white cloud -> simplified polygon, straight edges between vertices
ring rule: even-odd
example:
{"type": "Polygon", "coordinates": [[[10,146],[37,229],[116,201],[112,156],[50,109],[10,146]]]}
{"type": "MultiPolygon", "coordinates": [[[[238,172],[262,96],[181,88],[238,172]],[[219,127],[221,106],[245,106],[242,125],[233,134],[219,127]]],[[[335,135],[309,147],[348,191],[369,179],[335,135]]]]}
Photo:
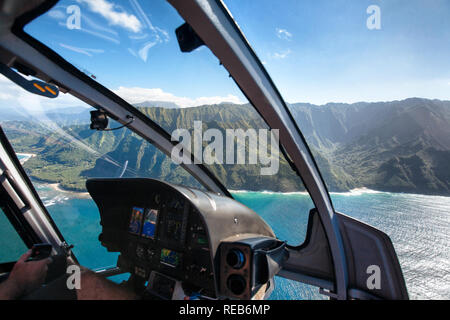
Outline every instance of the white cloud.
{"type": "MultiPolygon", "coordinates": [[[[54,99],[43,97],[30,93],[13,83],[2,75],[0,75],[0,121],[1,119],[1,110],[15,110],[25,115],[36,116],[40,117],[46,113],[60,108],[73,107],[81,107],[92,108],[80,100],[69,94],[60,93],[58,97],[54,99]]],[[[166,92],[159,88],[149,89],[151,88],[129,87],[120,87],[116,90],[112,91],[132,104],[148,101],[161,101],[172,102],[181,107],[191,107],[212,104],[219,104],[223,102],[227,102],[239,104],[243,103],[239,98],[231,94],[224,96],[207,96],[195,98],[182,97],[166,92]]]]}
{"type": "MultiPolygon", "coordinates": [[[[116,44],[120,44],[120,40],[118,38],[114,38],[106,35],[99,32],[95,32],[95,31],[87,29],[88,28],[80,28],[82,29],[78,29],[78,31],[81,31],[89,34],[102,39],[112,42],[116,44]]],[[[66,23],[62,22],[59,22],[58,25],[65,28],[66,27],[66,23]]]]}
{"type": "MultiPolygon", "coordinates": [[[[128,10],[123,6],[117,4],[110,0],[76,0],[79,4],[83,5],[81,19],[81,28],[76,30],[110,41],[116,44],[120,44],[130,52],[134,56],[146,62],[148,58],[148,54],[149,50],[159,44],[170,42],[170,37],[167,31],[152,24],[147,14],[136,0],[128,0],[132,7],[128,10]],[[126,38],[119,37],[118,29],[113,27],[119,27],[128,31],[128,45],[126,38]],[[106,19],[106,23],[97,16],[100,15],[106,19]]],[[[64,20],[64,13],[65,7],[60,6],[50,12],[50,17],[60,20],[58,24],[63,27],[66,27],[64,20]]],[[[66,49],[89,56],[99,52],[71,45],[63,45],[66,49]]]]}
{"type": "MultiPolygon", "coordinates": [[[[19,111],[24,114],[35,115],[44,114],[49,111],[58,108],[73,107],[77,106],[89,108],[90,107],[80,100],[69,94],[65,94],[60,92],[58,97],[53,99],[48,98],[33,94],[20,87],[2,75],[0,77],[0,108],[19,111]]],[[[0,115],[0,121],[1,119],[1,113],[0,115]]]]}
{"type": "Polygon", "coordinates": [[[168,42],[170,40],[169,33],[165,30],[158,27],[154,27],[154,29],[155,31],[160,33],[162,35],[164,39],[161,41],[168,42]]]}
{"type": "Polygon", "coordinates": [[[169,40],[169,35],[167,31],[153,25],[147,15],[139,4],[138,1],[134,0],[130,0],[130,2],[136,13],[147,27],[148,29],[152,31],[153,35],[159,43],[160,42],[168,42],[169,40]]]}
{"type": "Polygon", "coordinates": [[[81,48],[68,45],[63,43],[59,43],[60,46],[69,50],[87,55],[88,56],[92,57],[94,53],[104,53],[104,51],[105,50],[101,49],[81,48]]]}
{"type": "Polygon", "coordinates": [[[277,37],[281,39],[290,41],[291,40],[293,35],[285,29],[276,28],[276,31],[277,37]]]}
{"type": "Polygon", "coordinates": [[[74,144],[88,152],[99,156],[98,152],[87,145],[76,136],[73,136],[46,115],[48,111],[55,111],[55,108],[62,108],[76,106],[90,107],[69,94],[60,94],[57,98],[51,99],[36,95],[28,92],[13,83],[2,75],[0,77],[0,121],[2,120],[1,115],[1,111],[14,111],[26,118],[31,118],[38,121],[41,126],[55,133],[59,134],[59,138],[71,144],[74,144]],[[8,92],[4,98],[2,94],[8,92]],[[7,95],[12,95],[12,98],[7,95]]]}
{"type": "Polygon", "coordinates": [[[14,99],[14,96],[12,94],[3,92],[0,92],[0,101],[3,100],[9,100],[14,99]]]}
{"type": "Polygon", "coordinates": [[[140,33],[142,34],[129,35],[129,39],[134,41],[145,40],[147,39],[149,35],[146,33],[140,33]]]}
{"type": "Polygon", "coordinates": [[[0,78],[0,101],[5,101],[15,99],[17,95],[17,91],[16,87],[18,87],[14,84],[8,79],[5,76],[1,75],[0,78]]]}
{"type": "Polygon", "coordinates": [[[58,20],[62,20],[66,18],[66,14],[63,12],[57,9],[52,9],[52,10],[48,12],[48,16],[50,16],[50,17],[58,20]]]}
{"type": "Polygon", "coordinates": [[[137,0],[130,0],[130,4],[131,4],[136,14],[142,23],[144,28],[149,31],[142,35],[130,35],[129,38],[131,40],[135,43],[134,46],[139,46],[139,49],[135,48],[131,48],[127,49],[135,56],[139,56],[145,63],[147,61],[149,49],[159,44],[169,42],[170,38],[168,32],[165,30],[153,25],[149,18],[140,5],[137,0]]]}
{"type": "Polygon", "coordinates": [[[113,90],[115,93],[130,103],[134,104],[149,101],[159,101],[172,102],[181,107],[191,107],[209,104],[218,104],[224,102],[229,102],[238,104],[242,103],[239,98],[230,94],[226,96],[217,96],[201,97],[193,99],[185,97],[178,97],[171,93],[165,92],[159,88],[155,88],[125,87],[120,87],[116,90],[113,90]]]}
{"type": "Polygon", "coordinates": [[[93,21],[88,15],[84,14],[83,16],[82,14],[82,26],[87,25],[96,30],[100,32],[105,32],[110,34],[113,36],[118,37],[118,32],[110,28],[108,28],[93,21]]]}
{"type": "Polygon", "coordinates": [[[143,27],[141,23],[135,15],[126,13],[126,12],[117,10],[117,6],[111,3],[106,0],[76,0],[80,3],[84,3],[88,5],[91,11],[99,14],[104,17],[108,21],[110,25],[117,25],[136,33],[141,31],[143,27]]]}
{"type": "Polygon", "coordinates": [[[149,49],[156,45],[158,43],[154,42],[150,42],[146,44],[138,51],[138,53],[140,58],[145,62],[147,61],[148,53],[149,49]]]}
{"type": "Polygon", "coordinates": [[[275,59],[284,59],[288,57],[292,52],[290,49],[280,52],[277,52],[271,55],[272,58],[275,59]]]}

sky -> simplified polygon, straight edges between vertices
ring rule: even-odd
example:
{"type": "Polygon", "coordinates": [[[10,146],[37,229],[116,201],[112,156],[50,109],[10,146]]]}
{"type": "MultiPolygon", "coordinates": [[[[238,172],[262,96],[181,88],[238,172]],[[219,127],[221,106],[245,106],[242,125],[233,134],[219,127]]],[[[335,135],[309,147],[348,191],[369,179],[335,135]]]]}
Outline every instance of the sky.
{"type": "MultiPolygon", "coordinates": [[[[306,102],[321,105],[329,102],[388,101],[417,97],[450,100],[450,0],[226,0],[226,5],[287,102],[306,102]]],[[[155,100],[174,102],[183,107],[225,102],[245,103],[246,99],[208,48],[202,47],[191,53],[180,53],[174,30],[184,22],[176,11],[164,0],[121,0],[62,0],[50,11],[29,24],[24,30],[54,50],[67,60],[131,103],[155,100]]],[[[7,85],[6,79],[0,79],[0,107],[18,96],[5,89],[7,85]]],[[[63,96],[65,105],[77,105],[77,100],[63,96]]],[[[40,101],[50,105],[55,102],[40,101]]]]}

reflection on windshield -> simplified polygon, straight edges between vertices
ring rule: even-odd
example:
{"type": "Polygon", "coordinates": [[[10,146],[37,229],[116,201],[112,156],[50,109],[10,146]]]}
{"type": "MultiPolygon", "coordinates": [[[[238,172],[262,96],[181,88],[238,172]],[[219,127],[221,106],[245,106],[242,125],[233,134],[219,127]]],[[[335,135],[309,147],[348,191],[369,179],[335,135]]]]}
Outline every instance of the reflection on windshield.
{"type": "Polygon", "coordinates": [[[242,95],[232,82],[227,79],[228,74],[224,70],[217,68],[219,63],[204,46],[189,55],[181,53],[175,34],[175,29],[184,23],[177,13],[165,0],[139,1],[84,0],[80,1],[70,0],[61,0],[48,12],[26,26],[25,31],[48,46],[89,76],[95,79],[132,104],[147,104],[151,102],[155,106],[170,108],[177,107],[188,107],[225,102],[241,103],[242,95]],[[204,86],[199,86],[199,82],[204,82],[204,86]]]}
{"type": "MultiPolygon", "coordinates": [[[[448,77],[450,46],[449,35],[448,4],[443,2],[412,1],[407,11],[401,2],[360,1],[349,6],[346,1],[305,1],[287,0],[281,3],[269,0],[246,1],[226,0],[227,4],[277,85],[310,146],[338,209],[379,226],[395,241],[408,285],[414,297],[448,297],[441,282],[448,274],[448,219],[450,128],[448,77]],[[423,265],[433,272],[423,273],[423,265]]],[[[205,160],[203,151],[213,149],[212,158],[227,158],[227,141],[215,138],[227,136],[227,130],[243,130],[249,138],[238,144],[245,154],[243,164],[234,156],[230,164],[215,160],[206,164],[233,193],[235,198],[257,211],[272,227],[280,239],[299,244],[305,235],[307,213],[312,204],[301,183],[282,155],[278,155],[275,175],[261,175],[261,162],[253,163],[252,154],[260,160],[261,152],[251,138],[253,130],[258,133],[267,128],[207,48],[202,47],[189,54],[180,53],[173,31],[184,22],[165,1],[66,0],[60,2],[49,12],[27,26],[26,31],[93,78],[139,109],[171,134],[180,129],[188,137],[195,137],[196,123],[200,122],[203,138],[185,143],[185,147],[202,151],[196,158],[205,160]]],[[[107,134],[88,130],[85,118],[88,110],[64,94],[56,103],[27,96],[0,77],[1,123],[50,211],[82,263],[89,267],[114,263],[116,256],[106,256],[97,240],[99,229],[97,210],[84,191],[83,180],[93,176],[151,176],[182,184],[196,184],[172,160],[126,129],[107,134]]],[[[290,286],[283,283],[283,289],[275,292],[277,297],[298,298],[303,292],[290,292],[290,286]]]]}
{"type": "MultiPolygon", "coordinates": [[[[27,25],[25,31],[53,49],[69,61],[88,70],[88,74],[133,105],[172,135],[172,140],[183,144],[184,148],[194,155],[196,163],[205,164],[229,190],[242,190],[288,192],[305,191],[302,183],[278,149],[278,133],[269,131],[266,124],[250,105],[211,52],[204,46],[189,54],[181,53],[174,32],[184,22],[166,1],[131,1],[127,3],[108,1],[65,1],[60,2],[46,14],[27,25]],[[51,34],[41,32],[52,27],[57,30],[51,34]],[[123,68],[111,68],[120,64],[123,68]],[[198,130],[200,138],[196,139],[198,130]]],[[[125,144],[135,147],[131,141],[125,140],[125,144]]],[[[120,159],[121,155],[117,152],[114,159],[120,159]]]]}
{"type": "Polygon", "coordinates": [[[294,246],[303,242],[306,232],[308,212],[314,206],[301,181],[278,148],[278,136],[276,131],[269,131],[267,125],[248,102],[216,58],[207,47],[203,46],[188,54],[181,52],[174,31],[185,22],[165,0],[118,2],[108,0],[96,1],[74,1],[62,0],[49,12],[38,18],[25,27],[25,31],[55,51],[70,62],[128,102],[168,132],[179,149],[166,159],[154,151],[148,152],[153,146],[144,143],[128,131],[120,131],[110,134],[84,132],[85,138],[95,140],[100,148],[107,148],[110,159],[104,157],[96,160],[96,165],[80,174],[100,176],[115,174],[127,164],[127,174],[149,174],[165,181],[193,185],[190,176],[178,169],[179,156],[192,154],[194,162],[205,165],[233,195],[239,201],[266,218],[280,237],[294,246]],[[44,31],[51,29],[55,31],[50,34],[44,31]]]}
{"type": "MultiPolygon", "coordinates": [[[[201,185],[188,173],[155,147],[142,138],[125,128],[109,132],[90,130],[90,106],[68,95],[62,94],[57,99],[48,99],[31,94],[0,76],[0,125],[8,138],[20,161],[49,212],[68,243],[74,244],[74,252],[81,264],[93,269],[116,265],[117,253],[108,253],[97,239],[101,231],[100,218],[97,207],[86,190],[86,180],[90,178],[144,177],[160,179],[168,182],[190,186],[202,189],[201,185]]],[[[119,127],[119,123],[110,123],[111,127],[119,127]]],[[[11,233],[5,224],[5,235],[11,233]]],[[[23,244],[18,242],[16,248],[23,244]]]]}
{"type": "MultiPolygon", "coordinates": [[[[201,188],[199,184],[188,174],[152,145],[127,129],[112,131],[97,131],[89,129],[89,108],[78,101],[79,106],[70,108],[63,105],[61,109],[46,110],[46,105],[27,106],[28,110],[22,107],[20,99],[18,108],[8,108],[7,113],[10,120],[2,119],[2,126],[14,146],[16,151],[23,154],[23,162],[31,177],[41,181],[57,183],[63,188],[78,192],[86,191],[85,186],[85,179],[93,177],[150,177],[163,179],[176,183],[181,183],[201,188]]],[[[120,125],[112,123],[112,128],[120,125]]],[[[20,95],[28,95],[20,91],[20,95]]],[[[46,104],[45,100],[41,101],[46,104]]]]}

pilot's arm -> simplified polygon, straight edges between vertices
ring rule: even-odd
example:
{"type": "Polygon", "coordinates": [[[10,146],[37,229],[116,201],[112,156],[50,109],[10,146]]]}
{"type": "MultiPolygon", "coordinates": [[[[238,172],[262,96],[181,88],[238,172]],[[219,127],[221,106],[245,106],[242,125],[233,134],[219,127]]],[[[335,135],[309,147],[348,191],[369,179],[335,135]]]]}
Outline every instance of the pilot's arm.
{"type": "Polygon", "coordinates": [[[27,294],[36,289],[44,282],[48,269],[48,265],[52,260],[49,258],[37,261],[33,261],[25,262],[31,255],[32,251],[30,250],[21,256],[14,266],[8,277],[9,278],[0,284],[0,300],[16,299],[27,294]]]}
{"type": "Polygon", "coordinates": [[[77,300],[131,300],[139,299],[139,297],[132,291],[109,280],[97,275],[93,272],[85,268],[81,275],[81,282],[80,289],[77,289],[77,300]]]}
{"type": "Polygon", "coordinates": [[[42,260],[25,262],[31,256],[32,250],[30,250],[21,256],[14,266],[7,279],[0,284],[0,300],[10,300],[24,297],[30,294],[27,298],[32,300],[61,299],[96,300],[120,300],[139,299],[139,297],[132,291],[100,276],[89,270],[84,268],[81,274],[81,287],[74,292],[68,289],[66,282],[67,280],[67,275],[60,277],[44,287],[41,287],[45,280],[47,273],[48,265],[53,259],[47,258],[42,260]]]}

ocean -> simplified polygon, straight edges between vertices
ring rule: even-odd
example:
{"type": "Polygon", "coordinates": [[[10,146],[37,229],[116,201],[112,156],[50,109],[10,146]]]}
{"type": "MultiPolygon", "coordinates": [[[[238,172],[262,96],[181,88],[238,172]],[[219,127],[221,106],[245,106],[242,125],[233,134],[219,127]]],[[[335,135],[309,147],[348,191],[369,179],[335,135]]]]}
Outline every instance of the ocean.
{"type": "MultiPolygon", "coordinates": [[[[399,257],[409,293],[410,299],[450,299],[450,197],[433,196],[380,192],[362,189],[346,193],[332,193],[331,197],[336,210],[376,227],[389,235],[399,257]]],[[[74,198],[68,193],[62,194],[45,185],[38,185],[37,189],[54,220],[69,244],[74,244],[74,253],[82,265],[92,269],[115,265],[118,253],[109,253],[99,243],[98,236],[101,231],[98,209],[91,199],[74,198]]],[[[232,193],[235,198],[261,215],[272,228],[279,239],[284,240],[293,245],[299,244],[304,240],[309,210],[313,207],[310,197],[302,193],[282,193],[237,191],[232,193]]],[[[324,299],[317,288],[282,278],[276,277],[275,282],[276,286],[270,298],[275,300],[296,299],[324,299]]],[[[124,276],[116,276],[116,281],[120,281],[124,276]]]]}
{"type": "MultiPolygon", "coordinates": [[[[410,299],[450,299],[450,197],[380,192],[363,190],[344,193],[332,193],[331,197],[336,211],[341,212],[373,226],[388,234],[392,241],[397,252],[405,279],[410,299]]],[[[308,210],[312,204],[309,196],[301,194],[290,194],[245,192],[236,194],[236,198],[261,214],[272,227],[280,239],[289,239],[290,234],[303,238],[306,232],[307,216],[308,210]],[[294,210],[294,202],[301,205],[294,210]],[[266,204],[269,204],[269,210],[264,210],[266,204]],[[270,208],[279,204],[279,209],[270,208]],[[302,202],[307,205],[301,207],[302,202]]],[[[322,297],[315,288],[299,284],[293,281],[277,278],[278,286],[270,298],[277,299],[316,299],[322,297]]]]}

